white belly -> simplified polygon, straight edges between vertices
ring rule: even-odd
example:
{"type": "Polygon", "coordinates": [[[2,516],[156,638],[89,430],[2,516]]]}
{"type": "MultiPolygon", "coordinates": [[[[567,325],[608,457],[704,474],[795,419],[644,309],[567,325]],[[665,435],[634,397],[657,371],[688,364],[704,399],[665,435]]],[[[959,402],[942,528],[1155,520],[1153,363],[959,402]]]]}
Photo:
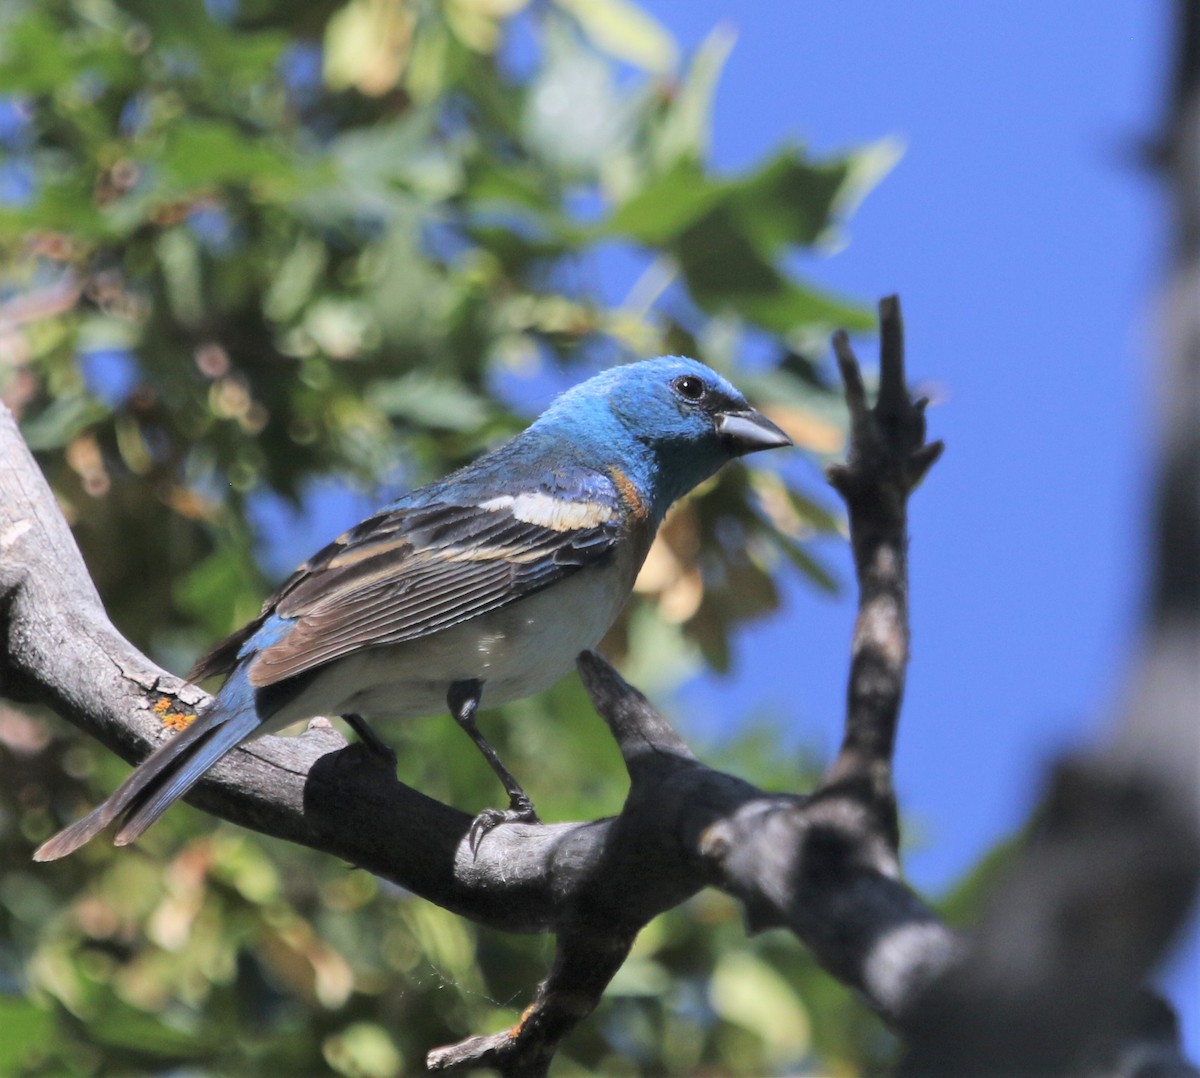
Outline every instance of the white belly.
{"type": "Polygon", "coordinates": [[[611,626],[628,595],[630,574],[614,561],[605,566],[584,569],[550,588],[442,632],[409,642],[366,649],[330,665],[297,701],[284,707],[269,723],[274,728],[317,714],[360,713],[370,718],[406,718],[446,711],[446,694],[452,682],[473,679],[482,682],[484,707],[522,698],[549,687],[571,669],[579,652],[595,646],[611,626]]]}

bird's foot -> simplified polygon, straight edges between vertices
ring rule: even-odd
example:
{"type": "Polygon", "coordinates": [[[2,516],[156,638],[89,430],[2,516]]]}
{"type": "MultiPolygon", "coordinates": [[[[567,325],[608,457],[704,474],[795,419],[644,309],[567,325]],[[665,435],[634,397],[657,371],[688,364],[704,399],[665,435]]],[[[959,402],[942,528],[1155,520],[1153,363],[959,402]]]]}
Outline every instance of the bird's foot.
{"type": "Polygon", "coordinates": [[[509,809],[486,809],[479,813],[472,822],[467,836],[469,849],[475,857],[478,853],[479,847],[486,835],[500,825],[512,823],[537,824],[541,822],[530,799],[522,794],[520,798],[514,797],[509,809]]]}

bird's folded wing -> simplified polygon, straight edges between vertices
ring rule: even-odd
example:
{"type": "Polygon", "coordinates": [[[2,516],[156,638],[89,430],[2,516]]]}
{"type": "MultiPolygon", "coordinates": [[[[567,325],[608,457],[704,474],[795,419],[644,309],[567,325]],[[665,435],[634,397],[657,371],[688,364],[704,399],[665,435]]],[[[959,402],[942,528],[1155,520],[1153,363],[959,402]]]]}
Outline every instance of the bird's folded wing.
{"type": "Polygon", "coordinates": [[[327,547],[295,572],[266,605],[260,618],[200,662],[199,675],[229,669],[237,658],[256,650],[249,671],[252,685],[263,687],[297,675],[365,647],[399,643],[432,634],[501,607],[548,586],[607,555],[618,538],[616,503],[566,501],[544,493],[495,497],[479,505],[441,504],[398,508],[368,519],[327,547]],[[269,620],[273,631],[259,635],[269,620]]]}

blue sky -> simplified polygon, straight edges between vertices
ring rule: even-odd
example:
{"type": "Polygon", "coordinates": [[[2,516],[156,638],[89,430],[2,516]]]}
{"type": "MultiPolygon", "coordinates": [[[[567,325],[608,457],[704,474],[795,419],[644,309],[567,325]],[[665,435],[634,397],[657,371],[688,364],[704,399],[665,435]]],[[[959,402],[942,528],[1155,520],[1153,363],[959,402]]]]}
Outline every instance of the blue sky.
{"type": "MultiPolygon", "coordinates": [[[[899,744],[898,787],[913,846],[906,863],[914,884],[934,892],[949,883],[1027,816],[1052,753],[1101,735],[1126,674],[1143,586],[1155,297],[1163,267],[1162,207],[1156,183],[1137,164],[1138,141],[1155,132],[1168,70],[1169,6],[1136,1],[978,4],[691,0],[645,3],[689,50],[720,20],[734,25],[739,35],[717,97],[713,151],[719,167],[744,167],[788,135],[822,151],[899,135],[906,155],[850,221],[845,249],[802,267],[816,283],[862,299],[898,290],[905,304],[911,377],[929,383],[941,403],[930,414],[932,432],[947,441],[947,454],[912,503],[913,658],[899,744]]],[[[699,726],[751,709],[788,718],[797,739],[837,747],[852,598],[828,600],[797,584],[782,616],[742,635],[735,679],[691,685],[682,698],[699,726]]],[[[1194,932],[1165,980],[1185,1022],[1191,1056],[1200,1055],[1200,939],[1194,932]]],[[[849,580],[849,561],[840,549],[833,557],[849,580]]]]}

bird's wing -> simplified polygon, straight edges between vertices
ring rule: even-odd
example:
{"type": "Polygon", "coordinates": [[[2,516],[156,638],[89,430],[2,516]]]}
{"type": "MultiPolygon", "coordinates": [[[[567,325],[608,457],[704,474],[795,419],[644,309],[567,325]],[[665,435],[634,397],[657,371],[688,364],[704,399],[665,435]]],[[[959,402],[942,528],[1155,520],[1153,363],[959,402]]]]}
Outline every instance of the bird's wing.
{"type": "Polygon", "coordinates": [[[236,661],[255,652],[249,671],[251,683],[261,689],[363,648],[412,640],[435,633],[525,597],[608,555],[618,538],[619,518],[616,490],[609,497],[595,498],[594,485],[587,500],[573,500],[546,493],[504,494],[473,505],[446,502],[398,507],[365,520],[300,567],[266,604],[259,618],[200,661],[198,676],[230,669],[236,661]]]}

